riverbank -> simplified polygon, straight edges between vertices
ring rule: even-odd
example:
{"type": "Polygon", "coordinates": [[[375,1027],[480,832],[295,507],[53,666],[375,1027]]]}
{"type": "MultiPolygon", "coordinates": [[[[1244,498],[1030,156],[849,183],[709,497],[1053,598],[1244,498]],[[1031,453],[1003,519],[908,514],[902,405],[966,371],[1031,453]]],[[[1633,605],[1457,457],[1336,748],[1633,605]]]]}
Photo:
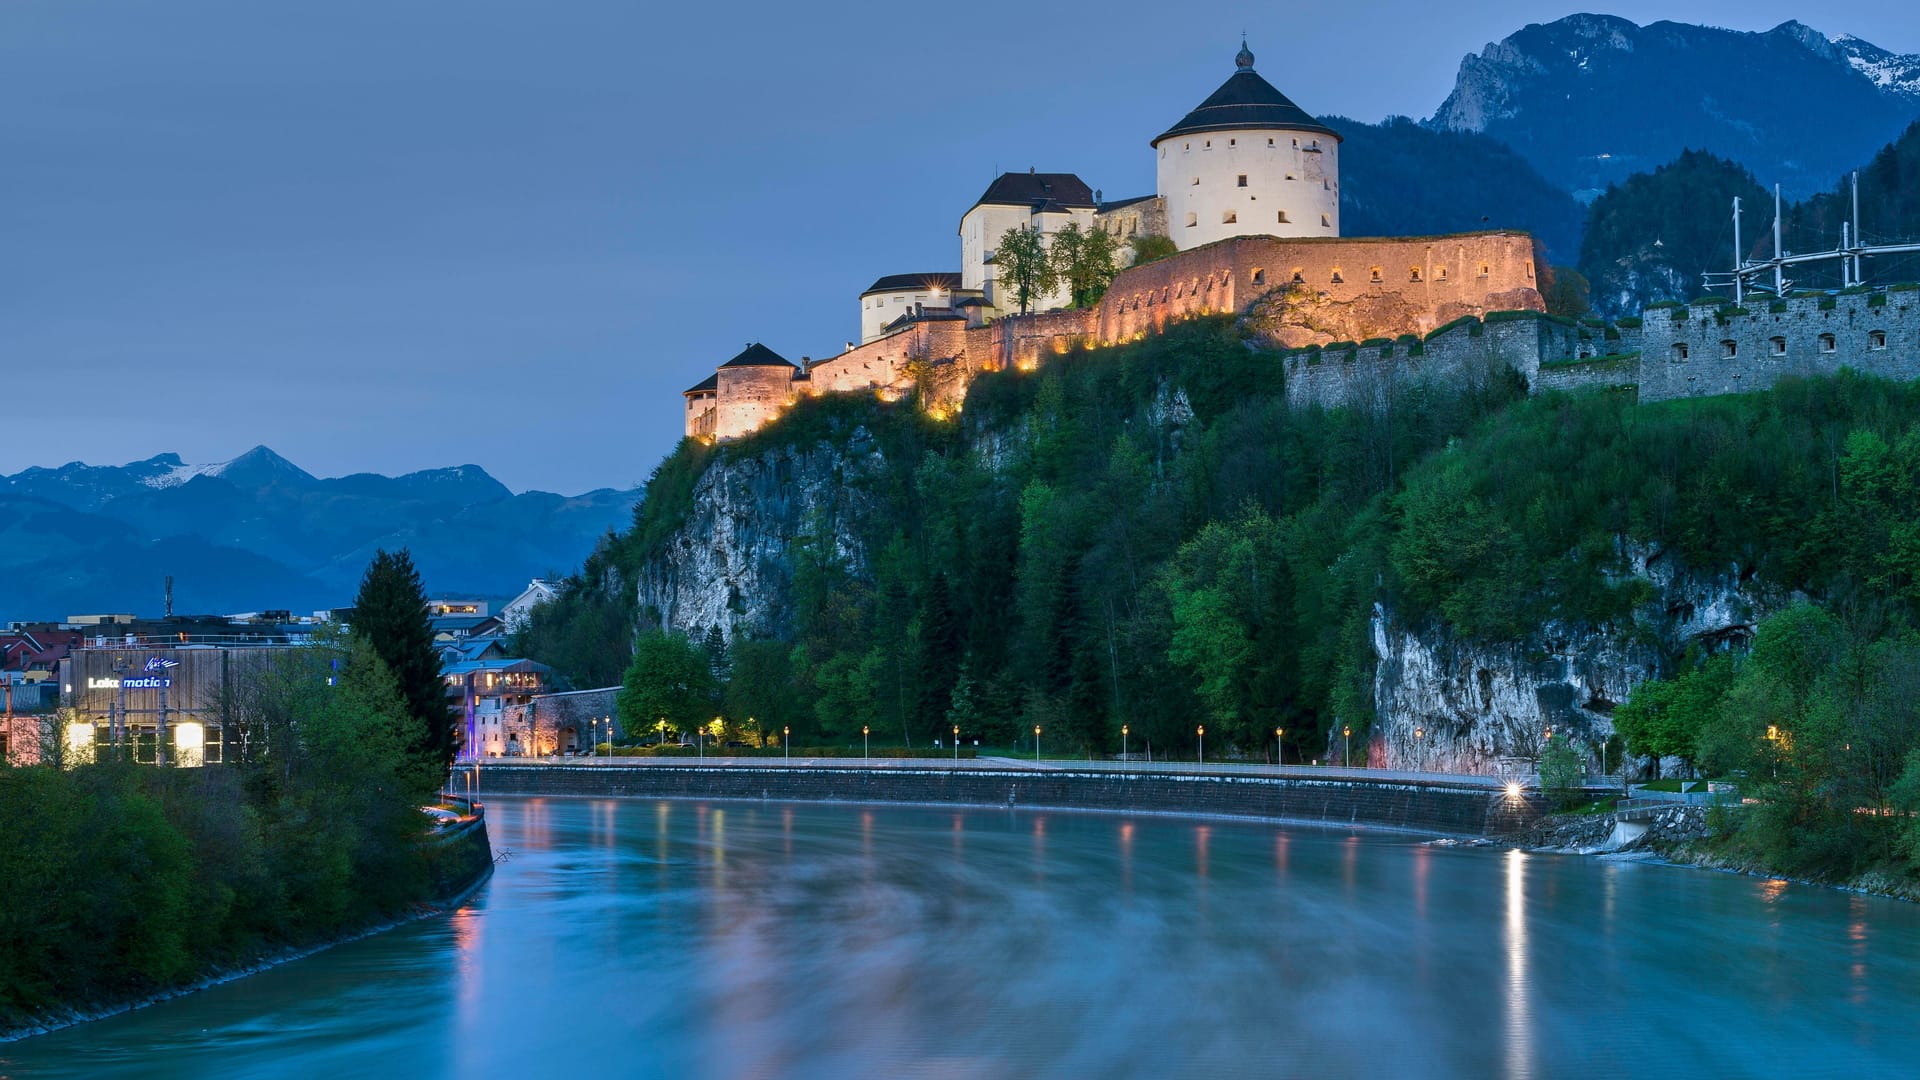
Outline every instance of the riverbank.
{"type": "Polygon", "coordinates": [[[851,763],[834,761],[767,762],[750,759],[697,763],[677,760],[627,764],[505,764],[483,766],[480,783],[487,794],[620,797],[1016,807],[1248,818],[1334,826],[1365,826],[1456,838],[1498,837],[1525,828],[1545,810],[1538,793],[1512,791],[1493,778],[1266,767],[1143,766],[1113,767],[1051,762],[1037,766],[996,761],[851,763]]]}
{"type": "Polygon", "coordinates": [[[465,903],[492,877],[494,863],[482,808],[467,803],[462,818],[425,838],[423,854],[438,895],[397,917],[387,919],[313,943],[267,951],[237,966],[224,966],[179,985],[130,997],[51,1010],[9,1023],[0,1020],[0,1045],[139,1009],[225,984],[420,920],[450,913],[465,903]]]}

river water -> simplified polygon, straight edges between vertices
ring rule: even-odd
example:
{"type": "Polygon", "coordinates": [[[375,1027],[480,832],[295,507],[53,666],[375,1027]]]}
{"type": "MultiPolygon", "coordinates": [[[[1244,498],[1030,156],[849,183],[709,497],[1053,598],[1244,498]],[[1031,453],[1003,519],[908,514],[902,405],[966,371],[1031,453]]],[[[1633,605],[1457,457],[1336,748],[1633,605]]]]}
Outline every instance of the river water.
{"type": "Polygon", "coordinates": [[[1651,864],[1422,845],[1416,838],[1221,821],[1050,812],[786,804],[494,798],[487,808],[496,851],[511,854],[467,907],[181,999],[0,1048],[0,1077],[928,1077],[1539,1076],[1920,1075],[1920,906],[1802,886],[1651,864]]]}

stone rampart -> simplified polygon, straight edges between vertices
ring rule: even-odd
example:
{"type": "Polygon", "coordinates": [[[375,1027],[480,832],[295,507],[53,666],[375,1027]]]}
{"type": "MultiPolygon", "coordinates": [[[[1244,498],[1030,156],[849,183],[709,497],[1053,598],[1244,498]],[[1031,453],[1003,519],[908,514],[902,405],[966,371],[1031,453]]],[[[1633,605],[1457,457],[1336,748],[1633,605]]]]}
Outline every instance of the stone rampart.
{"type": "Polygon", "coordinates": [[[703,766],[653,763],[636,766],[487,766],[482,773],[483,791],[497,795],[613,796],[975,805],[1230,816],[1405,829],[1424,833],[1474,837],[1511,833],[1527,826],[1543,809],[1536,795],[1513,799],[1497,788],[1440,782],[1302,778],[1230,773],[1169,773],[1060,769],[1026,770],[973,767],[858,768],[842,766],[728,764],[703,766]]]}
{"type": "Polygon", "coordinates": [[[1743,308],[1717,301],[1653,307],[1645,312],[1639,380],[1641,401],[1649,401],[1754,391],[1769,387],[1785,375],[1828,375],[1844,367],[1895,380],[1920,379],[1920,289],[1896,286],[1885,291],[1803,296],[1779,300],[1751,296],[1743,308]]]}

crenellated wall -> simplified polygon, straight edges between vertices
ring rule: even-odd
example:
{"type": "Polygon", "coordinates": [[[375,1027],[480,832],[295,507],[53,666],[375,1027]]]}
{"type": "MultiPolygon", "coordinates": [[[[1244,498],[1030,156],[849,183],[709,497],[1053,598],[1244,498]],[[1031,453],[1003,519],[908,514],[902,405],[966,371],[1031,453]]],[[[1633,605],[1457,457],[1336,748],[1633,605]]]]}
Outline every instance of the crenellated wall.
{"type": "Polygon", "coordinates": [[[1795,297],[1779,301],[1755,296],[1743,308],[1719,302],[1649,308],[1645,314],[1639,380],[1641,400],[1647,401],[1753,391],[1768,387],[1784,375],[1828,374],[1845,367],[1901,381],[1920,378],[1920,289],[1896,286],[1886,291],[1795,297]]]}

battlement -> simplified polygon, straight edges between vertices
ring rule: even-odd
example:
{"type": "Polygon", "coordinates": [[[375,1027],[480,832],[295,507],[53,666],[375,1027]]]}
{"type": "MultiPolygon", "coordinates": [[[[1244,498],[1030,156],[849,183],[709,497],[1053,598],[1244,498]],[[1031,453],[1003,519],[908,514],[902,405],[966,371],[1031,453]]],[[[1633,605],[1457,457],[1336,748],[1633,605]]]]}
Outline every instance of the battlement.
{"type": "Polygon", "coordinates": [[[1855,289],[1836,294],[1801,294],[1781,299],[1752,295],[1741,307],[1717,298],[1648,307],[1644,315],[1642,359],[1638,382],[1643,401],[1752,391],[1770,386],[1782,376],[1829,374],[1844,367],[1904,381],[1920,377],[1920,285],[1894,285],[1881,290],[1855,289]]]}

